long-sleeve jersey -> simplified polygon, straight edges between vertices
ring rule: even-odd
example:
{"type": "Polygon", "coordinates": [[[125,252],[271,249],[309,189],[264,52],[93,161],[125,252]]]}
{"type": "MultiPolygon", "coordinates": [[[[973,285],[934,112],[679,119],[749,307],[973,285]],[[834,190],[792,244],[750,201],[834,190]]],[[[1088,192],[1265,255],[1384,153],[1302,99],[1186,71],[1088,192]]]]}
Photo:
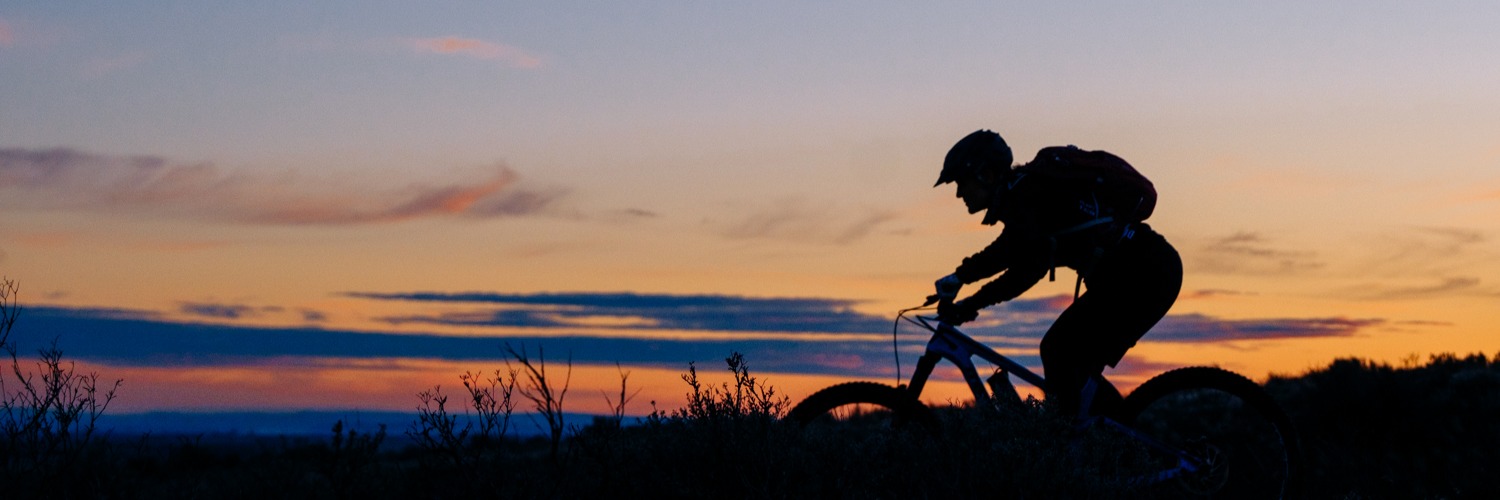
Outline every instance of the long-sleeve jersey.
{"type": "Polygon", "coordinates": [[[1063,180],[1042,175],[1013,174],[1006,186],[998,187],[1005,192],[997,193],[995,206],[990,207],[985,223],[1004,222],[1004,228],[996,240],[982,250],[964,259],[954,273],[966,285],[1003,272],[1000,276],[982,286],[970,299],[979,308],[1015,298],[1033,286],[1057,266],[1065,266],[1085,273],[1096,258],[1096,252],[1112,225],[1106,224],[1078,231],[1068,231],[1098,219],[1099,204],[1090,194],[1068,185],[1063,180]]]}

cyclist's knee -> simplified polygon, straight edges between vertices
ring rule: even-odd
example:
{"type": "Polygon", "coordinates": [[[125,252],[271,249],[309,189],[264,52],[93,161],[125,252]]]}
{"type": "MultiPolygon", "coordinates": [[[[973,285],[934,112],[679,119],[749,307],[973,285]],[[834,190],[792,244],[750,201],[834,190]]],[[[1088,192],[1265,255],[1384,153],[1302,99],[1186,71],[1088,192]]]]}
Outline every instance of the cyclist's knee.
{"type": "Polygon", "coordinates": [[[1112,415],[1114,411],[1118,409],[1123,402],[1123,397],[1119,391],[1100,374],[1096,374],[1092,377],[1091,392],[1088,387],[1084,389],[1084,397],[1091,398],[1089,413],[1095,415],[1112,415]]]}
{"type": "Polygon", "coordinates": [[[1039,346],[1039,354],[1045,366],[1072,364],[1071,361],[1080,358],[1079,341],[1061,339],[1062,336],[1049,334],[1042,339],[1039,346]]]}

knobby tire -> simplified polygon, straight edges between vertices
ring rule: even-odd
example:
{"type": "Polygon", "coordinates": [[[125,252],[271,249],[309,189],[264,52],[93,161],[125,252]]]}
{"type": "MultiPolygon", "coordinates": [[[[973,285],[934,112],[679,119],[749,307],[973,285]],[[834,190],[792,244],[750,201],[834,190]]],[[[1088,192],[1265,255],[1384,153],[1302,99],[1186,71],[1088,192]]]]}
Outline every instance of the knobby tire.
{"type": "MultiPolygon", "coordinates": [[[[1202,457],[1213,457],[1213,466],[1194,474],[1188,474],[1168,482],[1177,484],[1176,493],[1192,498],[1293,498],[1302,463],[1298,439],[1290,419],[1261,387],[1245,377],[1222,369],[1207,367],[1191,367],[1169,371],[1147,381],[1125,398],[1120,413],[1126,424],[1160,441],[1202,457]]],[[[1159,465],[1175,464],[1175,457],[1159,453],[1159,465]]],[[[1173,494],[1162,490],[1162,496],[1173,494]]]]}
{"type": "Polygon", "coordinates": [[[787,420],[803,425],[808,425],[826,417],[831,418],[847,417],[851,420],[858,419],[861,415],[834,415],[836,409],[852,405],[866,405],[876,407],[889,413],[891,426],[903,427],[914,423],[934,432],[938,431],[938,421],[932,410],[909,394],[906,390],[875,382],[849,382],[828,387],[813,394],[796,405],[787,415],[787,420]]]}

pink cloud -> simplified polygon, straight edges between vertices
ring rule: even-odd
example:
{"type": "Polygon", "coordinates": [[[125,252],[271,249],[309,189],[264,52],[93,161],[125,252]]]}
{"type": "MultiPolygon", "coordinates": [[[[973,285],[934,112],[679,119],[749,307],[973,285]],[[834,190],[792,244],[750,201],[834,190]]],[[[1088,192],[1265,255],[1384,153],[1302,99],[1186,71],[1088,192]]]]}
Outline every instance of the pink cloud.
{"type": "Polygon", "coordinates": [[[301,197],[291,200],[279,207],[254,214],[251,218],[254,222],[277,224],[354,224],[396,222],[426,217],[463,215],[476,216],[521,215],[539,210],[554,199],[556,195],[506,189],[514,186],[518,176],[508,168],[499,167],[491,179],[438,187],[415,185],[390,198],[402,201],[391,203],[370,203],[371,199],[352,199],[348,197],[301,197]]]}
{"type": "Polygon", "coordinates": [[[453,216],[484,218],[533,214],[542,211],[563,194],[559,191],[533,191],[518,186],[519,176],[506,166],[496,165],[483,177],[457,180],[445,185],[411,184],[403,188],[364,186],[336,179],[303,179],[291,174],[269,175],[258,172],[226,172],[211,163],[184,164],[153,156],[118,156],[98,155],[65,148],[35,150],[0,149],[0,201],[0,206],[150,214],[246,223],[304,225],[336,225],[385,223],[432,217],[453,216]]]}
{"type": "Polygon", "coordinates": [[[1185,292],[1180,296],[1180,300],[1209,299],[1215,299],[1223,297],[1231,297],[1257,295],[1255,293],[1235,290],[1217,289],[1201,289],[1189,292],[1185,292]]]}
{"type": "Polygon", "coordinates": [[[503,44],[468,38],[448,36],[432,38],[414,38],[405,40],[411,47],[421,52],[451,55],[462,55],[482,59],[503,61],[514,67],[523,68],[535,68],[541,66],[541,59],[519,48],[503,44]]]}
{"type": "Polygon", "coordinates": [[[866,363],[860,355],[856,354],[820,354],[810,356],[809,362],[819,366],[829,367],[842,370],[857,370],[865,367],[866,363]]]}
{"type": "Polygon", "coordinates": [[[14,43],[14,36],[13,31],[8,23],[2,18],[0,18],[0,47],[11,47],[14,43]]]}
{"type": "Polygon", "coordinates": [[[793,197],[767,201],[763,206],[744,209],[738,218],[720,226],[719,232],[726,237],[733,239],[777,239],[794,241],[800,243],[814,243],[844,245],[858,241],[876,232],[883,224],[897,219],[895,214],[888,212],[868,213],[862,210],[858,215],[823,202],[812,202],[803,198],[793,197]]]}

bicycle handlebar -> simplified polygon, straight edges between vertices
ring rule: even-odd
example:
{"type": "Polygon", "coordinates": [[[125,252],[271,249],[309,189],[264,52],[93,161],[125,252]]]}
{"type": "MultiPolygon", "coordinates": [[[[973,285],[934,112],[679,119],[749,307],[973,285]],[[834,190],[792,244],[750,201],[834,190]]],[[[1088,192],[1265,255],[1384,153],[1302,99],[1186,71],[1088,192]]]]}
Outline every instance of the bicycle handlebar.
{"type": "Polygon", "coordinates": [[[936,294],[927,296],[922,305],[902,310],[897,314],[898,320],[904,320],[922,327],[930,331],[936,331],[938,328],[937,324],[946,324],[939,315],[935,314],[930,316],[916,315],[915,314],[908,316],[907,313],[921,309],[924,309],[935,304],[944,304],[951,303],[952,298],[943,298],[936,294]]]}

